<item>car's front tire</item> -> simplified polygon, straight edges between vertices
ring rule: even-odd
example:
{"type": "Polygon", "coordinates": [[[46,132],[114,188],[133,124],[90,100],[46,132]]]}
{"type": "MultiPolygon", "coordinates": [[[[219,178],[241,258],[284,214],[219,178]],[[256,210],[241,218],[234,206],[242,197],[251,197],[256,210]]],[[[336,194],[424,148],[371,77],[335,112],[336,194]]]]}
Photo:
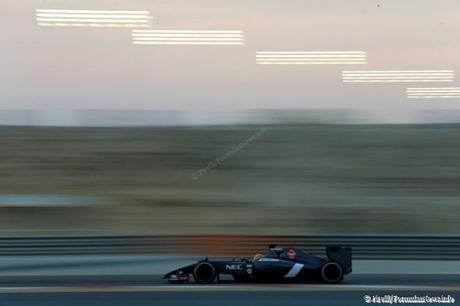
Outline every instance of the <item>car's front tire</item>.
{"type": "Polygon", "coordinates": [[[321,276],[323,281],[327,283],[336,283],[340,282],[343,278],[343,271],[341,267],[338,263],[332,261],[328,261],[330,262],[325,263],[321,270],[321,276]]]}
{"type": "Polygon", "coordinates": [[[204,261],[206,262],[201,262],[196,265],[193,271],[193,276],[196,282],[196,283],[203,284],[207,284],[211,283],[215,280],[217,275],[215,267],[211,263],[204,261]]]}

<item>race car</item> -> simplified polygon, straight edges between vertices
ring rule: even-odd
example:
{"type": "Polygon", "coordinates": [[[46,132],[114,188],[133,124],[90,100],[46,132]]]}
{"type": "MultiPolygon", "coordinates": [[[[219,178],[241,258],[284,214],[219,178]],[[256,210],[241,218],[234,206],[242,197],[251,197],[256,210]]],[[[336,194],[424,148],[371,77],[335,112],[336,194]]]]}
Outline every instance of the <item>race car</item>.
{"type": "Polygon", "coordinates": [[[350,247],[330,246],[326,246],[326,251],[327,259],[313,255],[303,250],[292,248],[280,248],[270,244],[268,251],[265,255],[261,254],[256,254],[251,260],[243,258],[236,260],[210,260],[206,258],[195,263],[172,271],[162,277],[172,283],[183,283],[188,282],[191,274],[197,284],[209,284],[215,282],[219,282],[219,276],[224,274],[231,275],[235,282],[258,282],[321,281],[327,283],[339,283],[343,278],[343,276],[352,272],[352,252],[350,247]]]}

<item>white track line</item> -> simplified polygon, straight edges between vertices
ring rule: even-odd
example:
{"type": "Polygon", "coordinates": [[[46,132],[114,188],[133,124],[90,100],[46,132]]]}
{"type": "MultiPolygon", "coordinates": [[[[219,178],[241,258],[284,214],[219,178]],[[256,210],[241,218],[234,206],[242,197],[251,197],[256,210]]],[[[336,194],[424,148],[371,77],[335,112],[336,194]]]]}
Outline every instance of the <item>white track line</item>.
{"type": "Polygon", "coordinates": [[[243,292],[274,291],[278,292],[293,291],[303,291],[307,292],[314,291],[361,291],[365,290],[384,291],[390,290],[393,291],[453,291],[460,291],[460,285],[450,286],[415,286],[373,285],[330,285],[326,284],[298,285],[288,284],[260,285],[249,284],[245,285],[175,285],[153,286],[93,286],[89,287],[85,286],[42,286],[20,287],[0,287],[0,294],[13,293],[56,293],[73,292],[77,293],[106,292],[243,292]]]}

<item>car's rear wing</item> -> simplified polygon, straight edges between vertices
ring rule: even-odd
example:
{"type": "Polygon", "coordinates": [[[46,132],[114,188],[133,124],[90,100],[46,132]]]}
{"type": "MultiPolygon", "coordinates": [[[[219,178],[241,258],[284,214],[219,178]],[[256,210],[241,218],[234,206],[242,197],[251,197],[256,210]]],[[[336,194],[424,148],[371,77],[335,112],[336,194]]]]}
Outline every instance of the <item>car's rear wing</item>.
{"type": "Polygon", "coordinates": [[[327,246],[326,249],[326,253],[329,259],[336,262],[340,265],[342,269],[344,274],[347,274],[352,272],[352,248],[350,247],[334,246],[327,246]]]}

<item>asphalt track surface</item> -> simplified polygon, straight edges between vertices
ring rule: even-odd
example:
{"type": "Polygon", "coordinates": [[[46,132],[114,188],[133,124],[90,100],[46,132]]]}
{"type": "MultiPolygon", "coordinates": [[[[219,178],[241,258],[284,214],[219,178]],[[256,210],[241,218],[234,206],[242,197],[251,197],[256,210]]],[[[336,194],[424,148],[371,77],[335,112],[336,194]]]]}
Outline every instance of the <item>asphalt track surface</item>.
{"type": "Polygon", "coordinates": [[[1,277],[0,282],[0,306],[28,306],[32,305],[69,306],[83,305],[92,306],[158,305],[175,306],[197,305],[210,306],[236,305],[241,306],[268,305],[365,305],[364,296],[382,296],[388,294],[402,296],[445,296],[450,295],[455,301],[454,305],[460,305],[460,275],[420,275],[350,275],[340,284],[235,284],[230,282],[208,285],[187,284],[183,285],[172,285],[165,282],[157,275],[150,276],[140,275],[121,275],[99,276],[95,275],[73,276],[17,276],[1,277]]]}

